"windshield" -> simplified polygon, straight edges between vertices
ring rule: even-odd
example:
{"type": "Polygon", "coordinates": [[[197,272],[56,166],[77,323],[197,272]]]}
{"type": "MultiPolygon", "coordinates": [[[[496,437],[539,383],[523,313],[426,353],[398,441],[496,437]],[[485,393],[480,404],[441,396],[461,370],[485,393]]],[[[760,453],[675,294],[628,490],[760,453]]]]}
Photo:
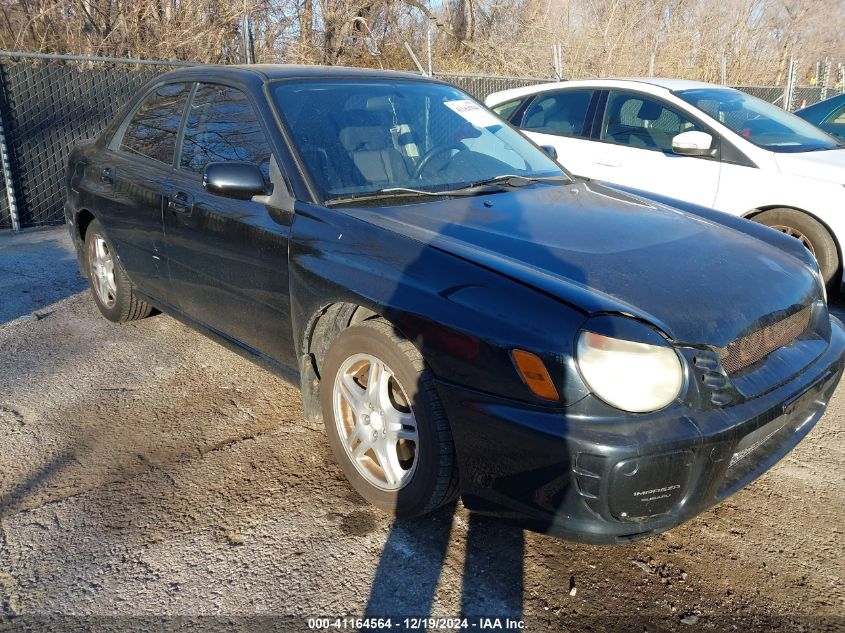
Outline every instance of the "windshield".
{"type": "Polygon", "coordinates": [[[324,200],[359,197],[393,188],[405,188],[431,192],[456,189],[503,175],[529,177],[561,177],[563,173],[553,160],[493,114],[457,89],[446,85],[415,80],[336,80],[324,81],[302,80],[279,83],[273,88],[273,96],[301,158],[324,200]]]}
{"type": "Polygon", "coordinates": [[[736,90],[724,88],[707,88],[678,91],[676,95],[704,112],[747,140],[762,148],[776,152],[800,152],[833,149],[841,146],[836,140],[806,121],[778,107],[760,99],[736,90]]]}

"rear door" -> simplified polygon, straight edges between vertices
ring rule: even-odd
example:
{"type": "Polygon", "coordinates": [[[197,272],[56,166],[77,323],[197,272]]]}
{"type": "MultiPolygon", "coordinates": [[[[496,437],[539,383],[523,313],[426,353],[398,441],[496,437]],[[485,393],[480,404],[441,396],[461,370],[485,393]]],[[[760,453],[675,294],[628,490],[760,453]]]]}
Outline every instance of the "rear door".
{"type": "Polygon", "coordinates": [[[96,212],[128,275],[140,291],[161,302],[169,303],[169,286],[165,243],[162,222],[163,192],[172,172],[179,126],[192,84],[183,82],[160,85],[154,88],[143,98],[118,129],[108,146],[85,173],[92,184],[90,188],[101,200],[96,212]]]}
{"type": "Polygon", "coordinates": [[[575,175],[591,177],[595,167],[592,158],[595,149],[594,144],[589,138],[593,109],[595,105],[596,91],[589,89],[569,89],[542,93],[534,98],[522,114],[519,126],[527,136],[540,145],[555,147],[558,157],[558,162],[575,175]]]}
{"type": "MultiPolygon", "coordinates": [[[[165,231],[170,260],[171,281],[178,308],[187,316],[223,335],[285,364],[294,365],[293,359],[287,260],[289,231],[293,216],[288,213],[270,213],[265,204],[251,200],[237,200],[208,193],[202,186],[203,169],[210,162],[251,162],[261,167],[269,183],[272,152],[264,126],[247,94],[239,89],[219,84],[202,83],[197,85],[187,112],[177,168],[166,192],[165,231]]],[[[286,187],[285,182],[272,182],[273,187],[286,187]]]]}
{"type": "Polygon", "coordinates": [[[641,93],[615,90],[610,92],[600,125],[594,152],[591,157],[594,164],[589,175],[595,178],[652,192],[701,205],[711,207],[715,200],[720,178],[720,163],[718,158],[681,156],[674,153],[671,148],[673,136],[686,131],[704,131],[714,136],[714,143],[718,143],[718,137],[680,109],[656,97],[641,93]]]}

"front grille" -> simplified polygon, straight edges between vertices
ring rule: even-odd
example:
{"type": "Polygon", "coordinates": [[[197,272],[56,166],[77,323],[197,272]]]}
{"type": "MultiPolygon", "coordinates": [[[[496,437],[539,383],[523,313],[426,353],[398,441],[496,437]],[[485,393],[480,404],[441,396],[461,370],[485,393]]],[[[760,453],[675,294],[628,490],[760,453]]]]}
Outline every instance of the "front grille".
{"type": "Polygon", "coordinates": [[[741,370],[759,361],[772,352],[790,343],[807,330],[812,316],[812,306],[807,306],[798,312],[775,323],[733,341],[719,351],[720,361],[726,373],[731,374],[741,370]]]}

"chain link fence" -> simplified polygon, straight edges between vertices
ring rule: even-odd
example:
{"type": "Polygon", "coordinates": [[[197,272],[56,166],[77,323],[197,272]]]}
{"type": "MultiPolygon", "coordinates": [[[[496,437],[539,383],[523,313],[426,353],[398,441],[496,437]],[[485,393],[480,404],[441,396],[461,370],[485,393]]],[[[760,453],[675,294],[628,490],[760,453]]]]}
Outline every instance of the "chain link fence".
{"type": "MultiPolygon", "coordinates": [[[[63,224],[64,174],[69,152],[78,141],[96,137],[144,82],[163,72],[181,64],[164,62],[156,63],[134,63],[106,58],[85,58],[65,56],[26,57],[0,55],[0,109],[8,154],[8,166],[15,195],[20,226],[24,227],[63,224]]],[[[0,229],[13,227],[5,179],[0,198],[0,229]]]]}
{"type": "MultiPolygon", "coordinates": [[[[97,57],[66,56],[0,52],[0,131],[5,131],[5,146],[9,153],[3,157],[4,178],[0,178],[0,229],[60,224],[64,221],[63,211],[66,161],[71,148],[80,140],[96,137],[126,101],[148,80],[160,73],[186,63],[127,60],[97,57]],[[13,222],[13,207],[19,222],[13,222]]],[[[437,77],[454,84],[481,101],[492,92],[549,82],[553,79],[437,73],[437,77]]],[[[741,90],[782,106],[784,88],[776,86],[736,86],[741,90]]],[[[822,88],[797,86],[793,93],[793,108],[819,101],[822,88]]],[[[0,133],[0,154],[3,139],[0,133]]]]}
{"type": "Polygon", "coordinates": [[[556,80],[535,78],[504,76],[490,76],[471,74],[437,73],[436,78],[444,80],[460,88],[482,102],[487,95],[496,92],[509,89],[545,83],[556,80]]]}

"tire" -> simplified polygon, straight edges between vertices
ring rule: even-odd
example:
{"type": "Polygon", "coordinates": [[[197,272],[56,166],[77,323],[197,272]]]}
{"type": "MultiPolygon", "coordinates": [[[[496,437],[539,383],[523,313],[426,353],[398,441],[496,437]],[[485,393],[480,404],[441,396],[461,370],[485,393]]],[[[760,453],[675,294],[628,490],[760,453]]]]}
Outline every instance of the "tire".
{"type": "Polygon", "coordinates": [[[123,323],[148,317],[152,311],[152,306],[137,297],[134,287],[128,278],[116,252],[98,220],[93,220],[87,228],[85,235],[85,268],[95,302],[102,315],[108,320],[117,323],[123,323]]]}
{"type": "Polygon", "coordinates": [[[427,514],[455,499],[458,491],[458,476],[451,432],[430,371],[416,348],[383,319],[375,318],[343,330],[330,345],[321,374],[320,400],[330,446],[351,485],[369,503],[396,516],[412,517],[427,514]],[[368,401],[367,390],[374,364],[382,368],[374,385],[386,385],[375,398],[368,401]],[[413,425],[401,426],[403,438],[415,434],[414,442],[401,438],[394,443],[396,420],[413,421],[413,425]],[[351,377],[353,393],[343,388],[351,377]],[[400,476],[391,478],[391,470],[400,476]],[[386,459],[387,469],[380,465],[386,459]]]}
{"type": "Polygon", "coordinates": [[[824,226],[812,217],[800,211],[786,208],[778,208],[765,211],[756,215],[752,219],[757,222],[776,229],[799,239],[815,257],[817,261],[829,293],[836,290],[838,273],[840,269],[840,261],[836,245],[833,238],[824,226]]]}

